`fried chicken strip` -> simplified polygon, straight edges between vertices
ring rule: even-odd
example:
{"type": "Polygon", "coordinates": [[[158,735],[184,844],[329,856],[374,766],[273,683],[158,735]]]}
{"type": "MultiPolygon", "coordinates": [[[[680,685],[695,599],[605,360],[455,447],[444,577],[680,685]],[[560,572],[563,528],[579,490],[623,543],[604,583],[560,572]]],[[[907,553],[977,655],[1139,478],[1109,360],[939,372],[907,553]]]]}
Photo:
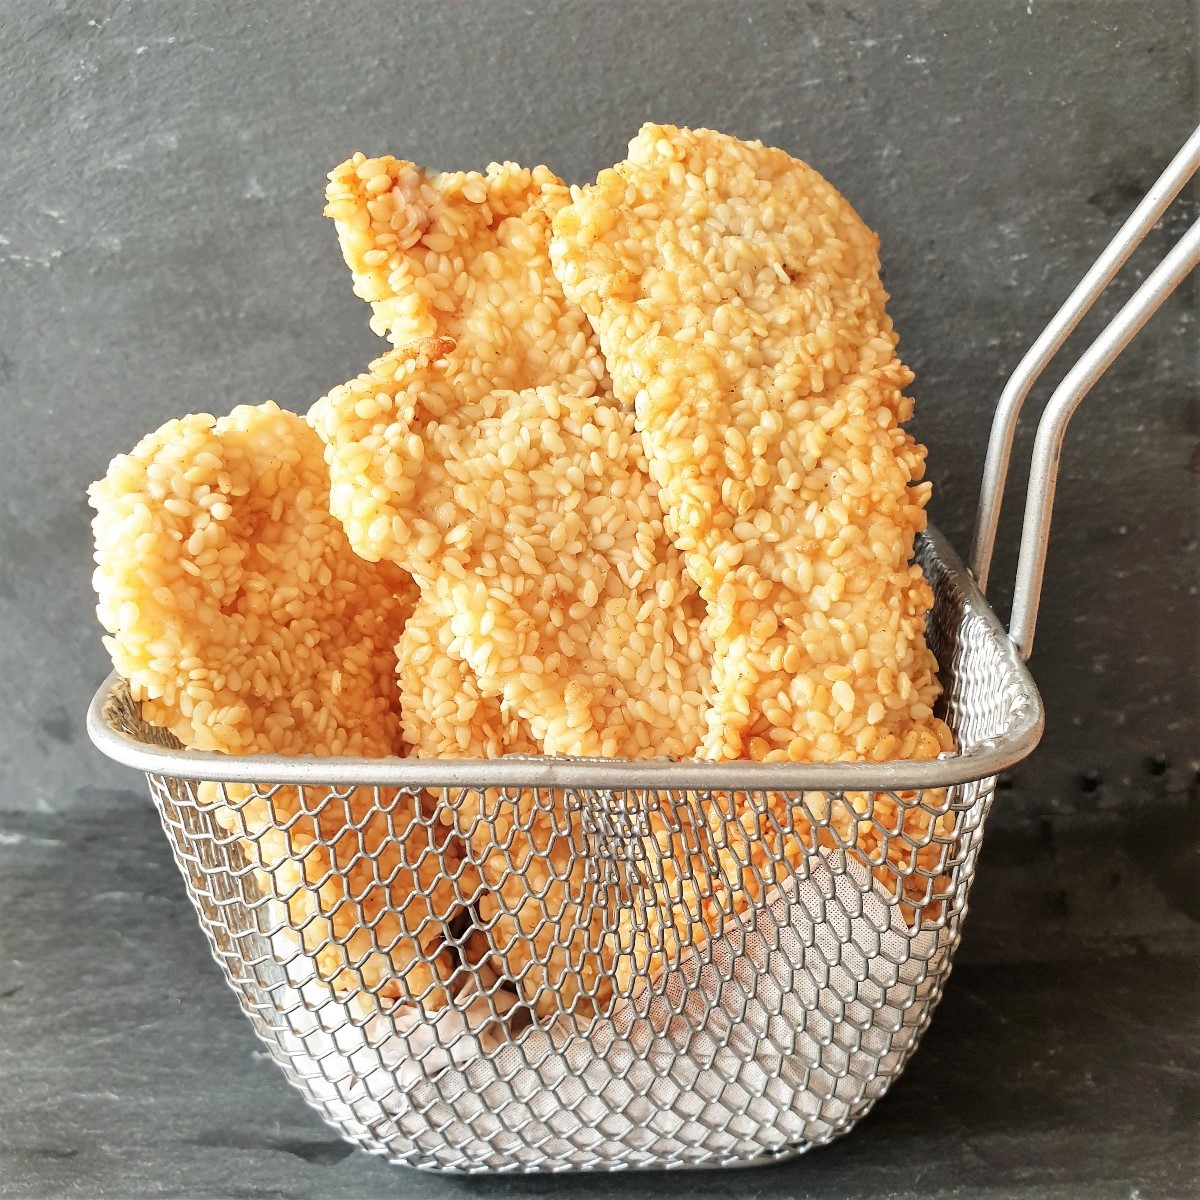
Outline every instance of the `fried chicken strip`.
{"type": "MultiPolygon", "coordinates": [[[[606,671],[602,633],[611,600],[639,615],[645,604],[629,590],[653,588],[663,611],[672,606],[684,575],[672,550],[661,548],[661,518],[631,424],[613,408],[594,334],[583,312],[566,301],[548,262],[549,222],[570,194],[548,169],[493,164],[485,174],[428,172],[394,159],[356,156],[331,173],[327,204],[360,293],[375,305],[376,324],[403,348],[314,409],[314,423],[330,446],[332,505],[361,555],[390,558],[412,570],[427,588],[441,587],[442,610],[455,612],[460,650],[490,694],[500,694],[528,721],[537,742],[549,753],[614,753],[630,722],[600,734],[606,715],[630,708],[650,732],[682,714],[655,689],[645,698],[631,696],[631,683],[646,689],[658,673],[677,674],[675,644],[652,650],[664,623],[625,620],[608,638],[624,675],[606,671]],[[622,633],[654,663],[638,668],[615,642],[622,633]],[[575,507],[576,466],[587,474],[591,489],[575,507]],[[497,591],[507,583],[516,602],[505,612],[497,591]],[[519,476],[532,472],[538,479],[518,488],[519,476]],[[531,448],[525,443],[544,435],[551,440],[531,448]],[[513,511],[500,512],[489,491],[513,511]],[[392,411],[402,388],[410,397],[392,411]]],[[[689,753],[687,732],[657,752],[689,753]]]]}
{"type": "MultiPolygon", "coordinates": [[[[327,442],[335,503],[355,544],[414,572],[424,596],[399,650],[410,742],[434,753],[483,754],[516,750],[579,755],[693,755],[703,734],[707,663],[702,607],[664,533],[630,418],[597,396],[564,394],[550,387],[492,394],[472,404],[457,393],[451,345],[434,341],[392,352],[315,407],[310,417],[327,442]]],[[[479,903],[509,973],[544,1013],[584,995],[602,999],[621,943],[613,936],[621,918],[600,902],[581,847],[580,815],[531,792],[489,792],[458,813],[460,828],[491,890],[479,903]]]]}
{"type": "MultiPolygon", "coordinates": [[[[474,752],[532,748],[563,754],[694,754],[708,677],[702,608],[661,528],[661,516],[628,415],[615,410],[592,330],[583,313],[565,301],[548,259],[549,217],[568,200],[567,189],[543,168],[490,167],[486,177],[431,174],[395,160],[353,161],[332,174],[329,206],[360,294],[375,304],[375,328],[400,345],[426,334],[445,336],[400,350],[315,408],[311,418],[328,442],[334,506],[360,554],[390,558],[412,569],[451,627],[407,637],[399,653],[420,656],[425,678],[410,678],[406,709],[435,727],[408,735],[443,752],[468,752],[464,730],[437,726],[451,710],[471,726],[474,752]],[[526,731],[514,742],[482,717],[482,696],[495,696],[526,731]],[[430,671],[437,669],[450,694],[435,698],[430,671]]],[[[579,817],[528,792],[510,796],[482,795],[468,841],[492,890],[479,903],[510,975],[544,1008],[608,989],[619,948],[612,934],[621,918],[599,903],[580,856],[579,817]]]]}
{"type": "MultiPolygon", "coordinates": [[[[390,755],[401,749],[400,722],[392,680],[392,650],[415,596],[412,581],[391,563],[369,564],[356,557],[328,506],[328,482],[320,440],[301,418],[269,404],[239,407],[221,420],[203,414],[169,422],[113,461],[105,478],[92,485],[99,618],[109,633],[104,642],[147,722],[170,730],[186,747],[237,754],[390,755]]],[[[461,848],[410,794],[361,788],[319,804],[321,791],[282,787],[265,796],[248,784],[203,784],[199,791],[224,827],[237,833],[266,893],[281,901],[323,976],[344,993],[362,986],[385,995],[418,996],[435,985],[445,923],[456,911],[461,848]]],[[[437,988],[426,999],[435,1008],[445,1000],[437,988]]]]}
{"type": "Polygon", "coordinates": [[[359,552],[403,565],[452,625],[454,654],[469,663],[484,694],[496,696],[526,723],[537,745],[548,754],[601,755],[693,754],[700,740],[706,682],[701,607],[662,528],[661,516],[629,416],[594,395],[573,395],[553,387],[494,393],[473,404],[458,395],[451,344],[437,340],[394,351],[316,405],[310,418],[327,443],[333,502],[359,552]]]}
{"type": "MultiPolygon", "coordinates": [[[[940,687],[923,628],[933,595],[911,557],[931,488],[922,481],[925,451],[901,427],[913,409],[903,390],[913,376],[899,361],[879,273],[876,237],[818,172],[782,152],[708,131],[646,125],[631,143],[628,159],[579,190],[555,220],[551,257],[567,296],[586,311],[599,335],[617,399],[633,406],[670,532],[710,609],[715,689],[703,751],[709,758],[816,761],[928,758],[951,746],[949,730],[932,713],[940,687]]],[[[906,832],[888,843],[891,865],[917,893],[928,887],[917,868],[936,871],[945,819],[899,807],[894,797],[847,797],[839,835],[872,856],[884,827],[906,832]]],[[[770,866],[784,848],[749,838],[729,850],[738,863],[770,866]]],[[[788,797],[773,797],[777,826],[809,828],[788,797]]],[[[752,871],[745,875],[750,896],[762,892],[752,871]]],[[[825,799],[813,796],[814,816],[823,820],[825,799]]]]}
{"type": "Polygon", "coordinates": [[[781,152],[714,133],[647,125],[631,143],[629,159],[580,190],[556,219],[552,258],[567,295],[587,312],[600,336],[617,397],[635,409],[670,531],[714,616],[718,704],[711,712],[705,751],[714,758],[822,760],[928,757],[942,750],[946,729],[931,717],[938,688],[934,661],[924,642],[924,619],[933,596],[911,559],[930,489],[922,480],[924,449],[900,428],[913,406],[901,390],[913,377],[898,359],[878,271],[877,240],[838,193],[811,168],[781,152]]]}
{"type": "MultiPolygon", "coordinates": [[[[625,837],[617,847],[604,837],[584,832],[578,811],[569,813],[550,790],[518,789],[457,790],[454,800],[441,806],[442,819],[454,822],[486,884],[477,899],[477,934],[496,970],[512,980],[543,1019],[568,1011],[582,1017],[608,1004],[615,991],[628,995],[636,983],[682,947],[702,940],[710,926],[720,926],[715,890],[683,878],[678,865],[687,862],[697,879],[704,879],[703,859],[714,863],[703,822],[681,821],[649,798],[644,818],[651,833],[643,840],[625,837]],[[616,856],[629,854],[636,866],[620,865],[616,856]]],[[[499,700],[482,695],[472,670],[451,652],[453,634],[434,604],[422,598],[407,623],[397,651],[404,729],[418,757],[495,757],[507,753],[537,754],[537,746],[519,719],[504,716],[499,700]]],[[[603,825],[611,814],[591,814],[588,825],[603,825]]]]}

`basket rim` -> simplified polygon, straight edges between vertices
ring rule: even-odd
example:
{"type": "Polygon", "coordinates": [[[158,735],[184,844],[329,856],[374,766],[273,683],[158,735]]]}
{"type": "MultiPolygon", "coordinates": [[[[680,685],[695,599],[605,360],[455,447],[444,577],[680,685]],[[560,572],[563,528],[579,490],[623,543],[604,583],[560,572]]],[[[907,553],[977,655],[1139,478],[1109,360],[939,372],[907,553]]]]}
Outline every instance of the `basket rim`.
{"type": "Polygon", "coordinates": [[[1021,699],[1009,728],[999,737],[985,740],[963,752],[948,753],[931,760],[893,760],[881,763],[791,763],[675,761],[664,759],[609,759],[508,755],[493,759],[439,759],[261,755],[236,755],[154,745],[112,726],[103,713],[110,696],[124,681],[114,670],[94,694],[87,715],[87,733],[98,750],[118,763],[150,774],[227,783],[335,786],[541,788],[557,787],[620,790],[682,790],[845,791],[914,790],[957,786],[996,775],[1027,757],[1039,742],[1044,726],[1044,708],[1036,684],[1001,623],[945,537],[931,525],[919,537],[929,542],[947,575],[963,592],[964,606],[982,621],[999,644],[1005,668],[1018,684],[1021,699]]]}

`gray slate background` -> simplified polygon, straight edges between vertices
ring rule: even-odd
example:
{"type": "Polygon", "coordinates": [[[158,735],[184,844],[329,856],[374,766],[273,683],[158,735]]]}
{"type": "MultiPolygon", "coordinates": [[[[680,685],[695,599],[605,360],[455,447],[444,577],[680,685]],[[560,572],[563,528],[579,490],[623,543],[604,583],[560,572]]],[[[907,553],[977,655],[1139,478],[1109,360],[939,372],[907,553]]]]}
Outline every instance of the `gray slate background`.
{"type": "MultiPolygon", "coordinates": [[[[1196,114],[1196,8],[1189,0],[882,4],[487,2],[270,4],[37,3],[0,3],[0,415],[0,671],[9,682],[0,734],[0,794],[5,805],[40,810],[127,803],[131,777],[96,757],[80,733],[87,698],[107,670],[89,595],[90,539],[84,489],[115,454],[169,417],[271,398],[300,410],[379,351],[321,210],[324,173],[352,151],[391,152],[448,168],[479,167],[495,157],[547,163],[575,182],[617,159],[643,119],[707,125],[781,145],[822,169],[879,232],[902,350],[918,374],[916,432],[929,443],[934,517],[965,552],[991,410],[1005,375],[1186,134],[1196,114]]],[[[1125,802],[1140,789],[1151,758],[1164,755],[1181,783],[1197,757],[1197,445],[1195,312],[1190,289],[1161,314],[1077,418],[1065,460],[1034,671],[1048,700],[1048,735],[1010,804],[1040,811],[1125,802]],[[1097,793],[1080,789],[1086,772],[1100,780],[1097,793]]],[[[1001,602],[1013,567],[1019,501],[1009,502],[995,582],[1001,602]]],[[[1156,235],[1118,291],[1124,296],[1167,243],[1156,235]]],[[[1176,234],[1187,226],[1182,208],[1165,222],[1176,234]]]]}
{"type": "MultiPolygon", "coordinates": [[[[269,1064],[252,1057],[253,1037],[211,962],[139,780],[90,751],[82,732],[84,706],[107,667],[92,613],[86,484],[141,435],[173,415],[271,398],[300,410],[379,352],[321,211],[323,173],[356,148],[467,169],[503,157],[546,162],[577,182],[618,158],[642,119],[709,125],[783,146],[825,171],[879,231],[903,351],[918,373],[916,433],[929,442],[935,519],[965,550],[991,410],[1006,374],[1187,133],[1197,114],[1197,10],[1191,0],[929,0],[919,3],[369,2],[239,4],[0,1],[0,669],[7,684],[0,714],[0,1196],[415,1196],[619,1195],[931,1197],[1186,1197],[1197,1188],[1196,938],[1197,752],[1197,365],[1194,290],[1185,290],[1161,313],[1076,419],[1066,456],[1034,670],[1048,700],[1047,740],[1000,794],[955,978],[914,1066],[858,1134],[790,1168],[656,1180],[459,1184],[391,1170],[338,1144],[269,1064]]],[[[1131,266],[1109,312],[1190,219],[1179,207],[1131,266]]],[[[996,579],[1001,605],[1013,564],[1019,502],[1009,500],[996,579]]]]}

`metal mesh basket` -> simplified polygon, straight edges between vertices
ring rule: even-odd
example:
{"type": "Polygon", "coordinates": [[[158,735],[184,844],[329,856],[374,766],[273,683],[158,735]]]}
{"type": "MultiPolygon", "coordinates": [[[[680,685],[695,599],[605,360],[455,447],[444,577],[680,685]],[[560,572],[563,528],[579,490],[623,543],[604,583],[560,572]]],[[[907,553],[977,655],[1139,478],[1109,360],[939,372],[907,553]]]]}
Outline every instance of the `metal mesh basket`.
{"type": "Polygon", "coordinates": [[[213,950],[256,1029],[287,1073],[325,1117],[365,1148],[413,1165],[472,1170],[731,1163],[798,1152],[847,1130],[901,1071],[940,993],[957,939],[997,771],[1032,747],[1040,730],[1041,708],[1025,667],[966,573],[936,533],[922,539],[919,558],[937,596],[929,631],[946,683],[945,713],[962,749],[938,764],[884,764],[832,788],[829,768],[788,766],[786,788],[777,769],[739,763],[739,786],[664,785],[682,764],[608,763],[609,786],[541,783],[548,762],[505,763],[530,774],[498,788],[435,781],[422,761],[376,763],[373,783],[285,782],[260,762],[258,786],[204,785],[182,777],[170,736],[143,723],[120,680],[104,694],[105,737],[169,759],[149,772],[151,792],[213,950]],[[429,982],[404,988],[385,967],[397,935],[388,874],[416,866],[395,848],[416,845],[432,858],[432,875],[457,880],[416,929],[429,982]],[[514,882],[482,918],[471,863],[452,859],[445,815],[456,818],[467,843],[508,844],[514,882]],[[686,897],[723,897],[715,922],[686,897]],[[575,928],[589,918],[594,955],[580,950],[575,928]],[[933,787],[913,787],[912,775],[941,768],[933,787]],[[679,912],[688,909],[694,926],[675,933],[679,912]],[[520,795],[526,816],[505,822],[520,795]],[[542,979],[519,989],[522,970],[542,979]]]}
{"type": "MultiPolygon", "coordinates": [[[[106,754],[143,771],[213,953],[259,1035],[291,1081],[336,1129],[366,1150],[415,1167],[478,1172],[747,1164],[795,1155],[849,1130],[900,1073],[928,1022],[951,967],[998,772],[1029,754],[1041,733],[1042,705],[1027,669],[1061,431],[1077,402],[1196,258],[1200,234],[1193,228],[1079,362],[1048,407],[1035,454],[1011,638],[947,543],[933,530],[919,539],[917,558],[936,596],[928,631],[945,689],[940,708],[959,749],[934,761],[873,764],[721,764],[507,757],[496,762],[235,757],[189,751],[142,720],[122,680],[110,676],[88,714],[91,737],[106,754]]],[[[1038,372],[1197,165],[1200,135],[1192,138],[1013,376],[993,428],[973,570],[985,580],[1017,410],[1038,372]]]]}

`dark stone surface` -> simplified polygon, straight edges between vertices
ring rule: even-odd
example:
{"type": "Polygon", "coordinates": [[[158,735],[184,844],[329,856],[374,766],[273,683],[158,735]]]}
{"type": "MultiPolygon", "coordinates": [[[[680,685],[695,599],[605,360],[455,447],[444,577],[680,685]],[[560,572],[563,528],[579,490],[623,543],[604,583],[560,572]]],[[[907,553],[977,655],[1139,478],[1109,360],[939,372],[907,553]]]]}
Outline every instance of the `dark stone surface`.
{"type": "Polygon", "coordinates": [[[927,1037],[896,1087],[848,1138],[791,1163],[758,1170],[639,1176],[461,1181],[388,1166],[337,1141],[266,1057],[211,960],[151,807],[132,792],[121,804],[70,814],[0,813],[0,1197],[193,1197],[307,1200],[378,1197],[636,1197],[651,1193],[712,1198],[837,1197],[847,1200],[922,1200],[1032,1197],[1080,1200],[1186,1200],[1200,1189],[1200,908],[1194,879],[1200,860],[1200,799],[1150,794],[1136,818],[1074,815],[990,830],[959,960],[927,1037]]]}
{"type": "MultiPolygon", "coordinates": [[[[107,669],[89,598],[90,544],[83,490],[113,456],[168,417],[272,398],[300,410],[379,351],[321,210],[323,174],[353,150],[390,151],[446,167],[481,166],[494,157],[547,162],[576,182],[616,159],[643,119],[708,125],[779,144],[824,170],[879,231],[902,349],[918,373],[916,432],[929,442],[935,517],[961,549],[966,547],[991,409],[1006,374],[1189,130],[1196,113],[1197,7],[1189,0],[1042,0],[811,3],[466,2],[230,4],[0,0],[0,417],[0,673],[20,682],[0,731],[0,784],[8,804],[35,810],[84,808],[122,788],[121,774],[91,753],[81,733],[85,700],[107,669]]],[[[1181,786],[1197,755],[1197,528],[1194,293],[1171,302],[1078,416],[1065,459],[1034,670],[1046,693],[1049,732],[1008,805],[1027,813],[1123,804],[1158,755],[1181,786]]],[[[1189,218],[1183,205],[1135,259],[1121,297],[1189,218]]],[[[996,583],[1002,607],[1012,568],[1019,502],[1007,505],[996,583]]]]}

